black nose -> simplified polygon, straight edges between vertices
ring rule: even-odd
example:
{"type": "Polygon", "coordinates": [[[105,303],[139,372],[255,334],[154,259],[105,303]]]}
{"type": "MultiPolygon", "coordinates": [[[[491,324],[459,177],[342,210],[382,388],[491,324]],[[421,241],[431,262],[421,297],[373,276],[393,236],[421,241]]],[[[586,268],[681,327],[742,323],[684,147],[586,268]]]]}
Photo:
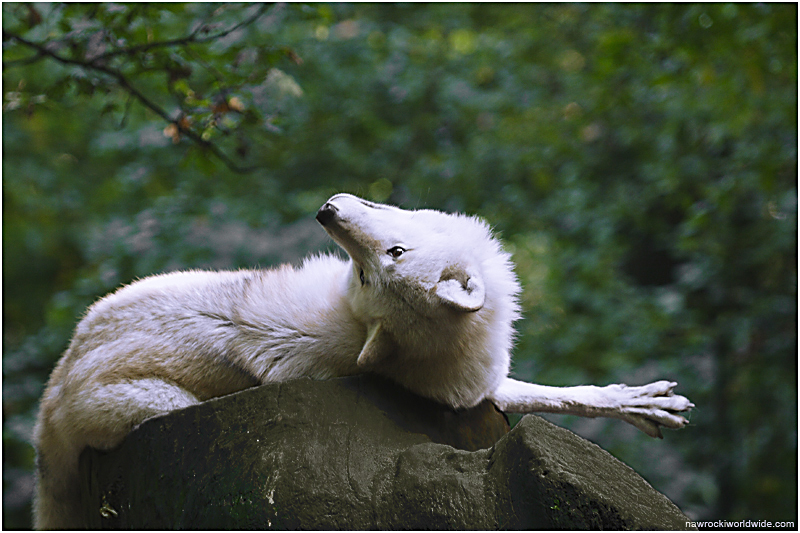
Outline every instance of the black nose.
{"type": "Polygon", "coordinates": [[[328,202],[323,205],[319,210],[316,216],[317,221],[324,226],[331,222],[335,217],[337,212],[337,208],[332,204],[328,202]]]}

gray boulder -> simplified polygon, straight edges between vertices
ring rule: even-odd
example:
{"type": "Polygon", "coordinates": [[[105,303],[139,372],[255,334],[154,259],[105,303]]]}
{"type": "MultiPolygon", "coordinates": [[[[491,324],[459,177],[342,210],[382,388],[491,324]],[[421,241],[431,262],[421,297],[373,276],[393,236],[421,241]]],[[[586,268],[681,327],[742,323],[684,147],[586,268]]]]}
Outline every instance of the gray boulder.
{"type": "Polygon", "coordinates": [[[489,401],[469,410],[456,411],[414,395],[385,380],[371,375],[322,381],[301,380],[253,388],[146,421],[128,435],[120,446],[109,453],[88,449],[80,456],[83,479],[81,494],[88,528],[104,529],[502,529],[684,529],[688,520],[678,508],[630,469],[597,446],[538,417],[527,416],[509,433],[506,419],[489,401]]]}

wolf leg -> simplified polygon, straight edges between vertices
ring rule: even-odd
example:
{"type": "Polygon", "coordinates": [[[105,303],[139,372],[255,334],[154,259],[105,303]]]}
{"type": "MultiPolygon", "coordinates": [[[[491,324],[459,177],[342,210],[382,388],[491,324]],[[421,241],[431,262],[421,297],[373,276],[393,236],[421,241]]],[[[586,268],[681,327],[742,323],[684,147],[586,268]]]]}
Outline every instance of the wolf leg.
{"type": "Polygon", "coordinates": [[[78,468],[79,456],[86,446],[102,449],[109,449],[119,444],[132,428],[149,418],[199,402],[192,394],[178,386],[159,379],[142,379],[121,383],[91,386],[71,394],[55,395],[43,403],[40,418],[36,428],[37,478],[34,502],[34,528],[39,529],[84,529],[80,504],[80,481],[78,468]]]}
{"type": "Polygon", "coordinates": [[[673,389],[678,383],[661,381],[642,386],[629,387],[624,385],[561,387],[554,387],[532,384],[507,378],[489,396],[502,411],[520,413],[545,412],[577,415],[587,417],[600,417],[617,418],[632,424],[650,436],[662,438],[660,426],[675,429],[683,428],[689,422],[677,413],[686,411],[695,406],[687,398],[673,394],[673,389]]]}

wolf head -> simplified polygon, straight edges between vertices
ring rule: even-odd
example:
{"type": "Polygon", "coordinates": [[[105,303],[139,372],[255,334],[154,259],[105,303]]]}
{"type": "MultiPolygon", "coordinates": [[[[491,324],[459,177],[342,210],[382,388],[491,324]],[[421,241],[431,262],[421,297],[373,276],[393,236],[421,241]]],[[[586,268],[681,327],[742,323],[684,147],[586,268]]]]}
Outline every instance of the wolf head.
{"type": "Polygon", "coordinates": [[[346,194],[337,194],[329,199],[318,212],[317,219],[331,237],[348,253],[352,262],[347,294],[352,312],[367,327],[367,337],[358,359],[359,368],[389,374],[403,383],[403,374],[409,374],[406,385],[429,396],[437,396],[431,391],[420,391],[425,381],[418,373],[451,374],[463,383],[455,386],[460,392],[449,391],[444,401],[453,401],[453,394],[465,396],[453,405],[464,405],[479,401],[474,390],[497,384],[478,382],[499,380],[507,375],[513,334],[512,322],[519,317],[516,296],[520,290],[509,258],[484,222],[474,217],[428,210],[410,211],[371,202],[346,194]]]}

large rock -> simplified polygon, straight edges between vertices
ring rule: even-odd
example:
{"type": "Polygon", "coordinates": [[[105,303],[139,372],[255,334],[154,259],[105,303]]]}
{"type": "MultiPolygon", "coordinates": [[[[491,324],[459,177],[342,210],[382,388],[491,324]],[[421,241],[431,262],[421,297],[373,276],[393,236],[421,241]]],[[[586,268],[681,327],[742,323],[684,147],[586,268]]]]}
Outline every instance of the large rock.
{"type": "Polygon", "coordinates": [[[490,402],[458,412],[416,396],[378,377],[361,376],[325,381],[302,380],[254,388],[147,421],[133,431],[117,449],[107,453],[89,449],[80,457],[84,479],[82,495],[88,528],[113,529],[565,529],[684,529],[688,519],[667,499],[626,466],[592,443],[534,416],[526,416],[509,434],[506,419],[490,402]]]}

